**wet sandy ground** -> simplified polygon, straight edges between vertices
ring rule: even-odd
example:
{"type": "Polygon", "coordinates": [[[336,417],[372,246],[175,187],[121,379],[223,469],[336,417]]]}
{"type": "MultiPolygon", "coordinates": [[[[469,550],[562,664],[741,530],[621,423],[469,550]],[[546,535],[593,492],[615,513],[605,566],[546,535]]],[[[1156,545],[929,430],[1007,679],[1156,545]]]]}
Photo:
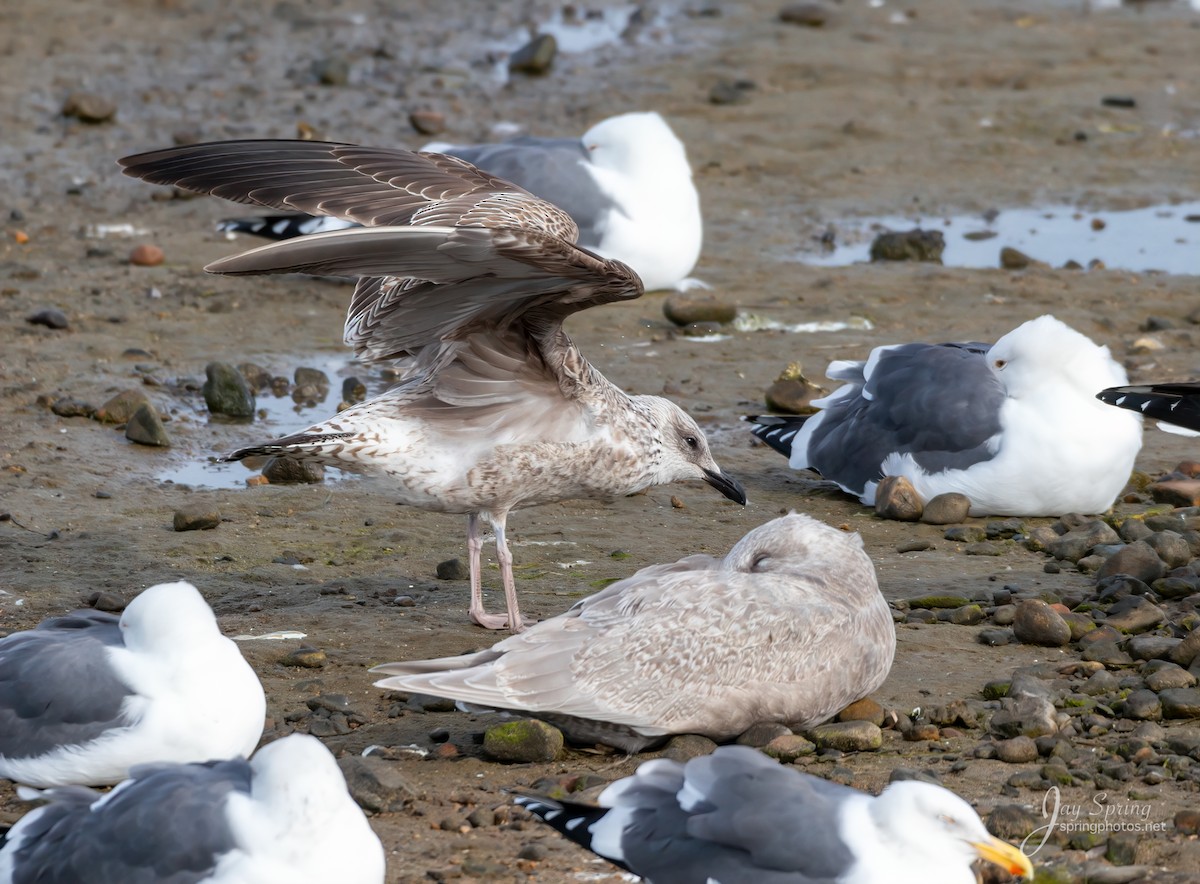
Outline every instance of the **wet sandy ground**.
{"type": "MultiPolygon", "coordinates": [[[[339,339],[349,288],[311,279],[212,279],[199,268],[239,247],[211,231],[231,207],[211,199],[176,200],[116,174],[115,157],[186,138],[291,137],[302,122],[327,138],[419,146],[406,114],[422,106],[445,112],[451,139],[484,139],[497,121],[516,121],[535,134],[582,132],[592,121],[633,108],[662,111],[688,146],[705,210],[706,247],[696,274],[745,310],[787,323],[868,317],[874,328],[827,333],[739,332],[710,343],[674,336],[661,314],[662,293],[574,318],[568,329],[606,375],[632,392],[666,393],[700,419],[724,468],[744,481],[752,504],[740,509],[702,485],[665,487],[611,503],[576,501],[515,513],[510,522],[523,608],[550,617],[609,580],[694,552],[722,553],[749,529],[791,508],[861,531],[888,599],[1009,584],[1060,589],[1087,582],[1077,573],[1043,574],[1041,556],[1016,549],[995,558],[966,556],[931,526],[887,523],[753,443],[738,416],[762,409],[761,391],[794,359],[818,375],[825,362],[900,340],[988,340],[1045,311],[1112,347],[1136,379],[1200,377],[1191,315],[1200,305],[1198,278],[1126,270],[967,270],[928,265],[811,267],[796,258],[828,227],[859,216],[920,213],[921,217],[1068,202],[1095,213],[1197,197],[1200,107],[1197,15],[1166,3],[1088,15],[1077,5],[931,2],[835,5],[823,30],[780,24],[773,1],[660,7],[636,36],[559,60],[549,77],[499,84],[487,45],[501,58],[524,22],[548,19],[550,4],[487,4],[454,20],[437,3],[243,4],[176,2],[56,3],[6,9],[0,37],[0,163],[7,171],[0,211],[16,210],[0,247],[0,505],[0,628],[25,628],[100,589],[130,594],[153,583],[185,577],[200,586],[229,634],[298,630],[329,657],[320,671],[279,664],[298,642],[245,644],[268,690],[269,731],[282,733],[317,693],[343,692],[366,724],[328,744],[354,752],[370,744],[435,748],[428,732],[442,726],[467,757],[486,717],[397,710],[364,670],[382,661],[462,652],[493,641],[466,621],[467,585],[435,579],[436,564],[465,554],[465,520],[395,506],[384,484],[357,478],[308,487],[236,487],[237,474],[196,479],[195,463],[275,430],[209,421],[197,388],[207,361],[253,361],[285,376],[301,365],[350,363],[339,339]],[[99,422],[56,416],[38,400],[69,396],[96,404],[129,387],[142,388],[168,417],[171,450],[142,449],[99,422]],[[94,91],[118,104],[115,121],[91,127],[58,114],[68,92],[94,91]],[[171,514],[193,502],[217,506],[223,521],[214,531],[174,533],[171,514]],[[719,79],[754,81],[744,104],[713,106],[708,92],[719,79]],[[322,87],[311,74],[314,61],[347,59],[348,83],[322,87]],[[166,250],[163,267],[130,267],[128,249],[147,240],[166,250]],[[88,224],[130,223],[147,231],[131,239],[87,237],[88,224]],[[52,305],[71,319],[66,332],[27,324],[26,316],[52,305]],[[1176,327],[1149,334],[1162,348],[1134,347],[1149,316],[1168,317],[1176,327]],[[934,541],[927,552],[897,554],[897,544],[917,537],[934,541]],[[1101,106],[1105,95],[1134,96],[1134,109],[1101,106]],[[413,608],[389,604],[397,593],[414,597],[413,608]]],[[[465,878],[562,882],[607,869],[532,822],[470,828],[471,811],[505,806],[504,790],[570,771],[623,776],[640,760],[572,753],[556,764],[506,767],[473,758],[395,761],[415,794],[406,810],[373,818],[389,852],[389,881],[465,878]]],[[[973,627],[901,627],[895,669],[875,699],[902,710],[974,695],[989,678],[1065,652],[976,645],[973,627]]],[[[945,783],[990,810],[1013,767],[982,760],[950,775],[940,757],[975,745],[968,736],[947,747],[889,741],[882,752],[843,759],[859,786],[878,790],[896,765],[940,767],[945,783]]],[[[1138,468],[1154,472],[1198,453],[1188,440],[1149,431],[1138,468]]],[[[1158,835],[1144,845],[1145,858],[1177,870],[1200,870],[1196,843],[1158,835]]],[[[1155,819],[1195,804],[1181,784],[1158,786],[1155,819]]]]}

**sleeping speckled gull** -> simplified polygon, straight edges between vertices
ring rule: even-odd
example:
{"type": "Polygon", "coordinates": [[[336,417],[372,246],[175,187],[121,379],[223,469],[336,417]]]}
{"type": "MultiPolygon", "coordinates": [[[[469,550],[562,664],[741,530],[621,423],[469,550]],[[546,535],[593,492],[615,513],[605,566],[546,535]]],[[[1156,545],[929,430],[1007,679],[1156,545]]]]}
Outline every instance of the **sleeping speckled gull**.
{"type": "Polygon", "coordinates": [[[1096,398],[1107,404],[1137,412],[1158,422],[1157,426],[1163,431],[1186,436],[1200,435],[1200,382],[1161,383],[1112,387],[1098,392],[1096,398]]]}
{"type": "Polygon", "coordinates": [[[722,559],[696,554],[671,564],[648,567],[575,604],[570,610],[481,652],[457,657],[386,664],[371,671],[392,675],[376,684],[382,687],[449,698],[470,705],[518,711],[552,722],[576,742],[601,742],[634,752],[676,733],[703,734],[717,741],[733,738],[758,721],[784,722],[802,728],[818,724],[879,687],[887,677],[896,647],[893,620],[859,536],[834,529],[805,515],[791,514],[752,530],[722,559]]]}
{"type": "Polygon", "coordinates": [[[313,736],[294,734],[263,747],[249,762],[240,758],[188,764],[139,765],[130,772],[131,777],[105,796],[84,787],[59,787],[43,792],[22,788],[19,794],[27,800],[45,799],[50,803],[29,812],[10,829],[0,849],[0,884],[262,884],[336,882],[340,884],[383,884],[386,860],[381,843],[348,792],[341,771],[331,753],[313,736]]]}
{"type": "Polygon", "coordinates": [[[261,684],[235,643],[222,636],[211,609],[193,585],[182,582],[151,587],[132,600],[120,617],[89,609],[50,619],[32,630],[14,633],[0,641],[0,776],[33,786],[114,784],[124,778],[132,765],[153,762],[188,762],[250,754],[262,735],[266,702],[261,684]]]}
{"type": "Polygon", "coordinates": [[[273,243],[208,265],[209,271],[234,274],[288,272],[360,275],[346,321],[345,338],[368,361],[412,359],[404,379],[389,391],[296,434],[235,451],[227,459],[276,454],[348,468],[379,469],[391,477],[403,503],[429,510],[468,514],[472,620],[488,628],[522,628],[505,528],[509,510],[573,498],[618,498],[658,484],[690,479],[704,480],[732,500],[745,504],[744,489],[720,470],[697,423],[672,402],[657,396],[628,396],[588,363],[562,328],[563,320],[581,309],[641,296],[642,284],[630,268],[575,246],[576,225],[563,211],[462,161],[442,155],[306,141],[238,141],[177,147],[121,159],[128,175],[235,200],[330,215],[369,225],[273,243]],[[484,614],[481,587],[481,518],[493,525],[508,615],[484,614]]]}
{"type": "MultiPolygon", "coordinates": [[[[683,144],[658,113],[646,112],[621,114],[597,123],[580,138],[548,138],[524,136],[493,144],[459,145],[433,141],[421,150],[455,156],[499,178],[510,181],[570,214],[579,229],[579,245],[601,256],[628,264],[638,274],[647,290],[691,287],[696,282],[686,278],[698,260],[703,235],[699,199],[683,144]]],[[[353,223],[333,217],[290,214],[225,220],[218,229],[279,239],[345,228],[353,223]]]]}
{"type": "Polygon", "coordinates": [[[893,345],[875,348],[866,362],[832,362],[826,375],[847,384],[813,405],[823,409],[811,417],[762,416],[751,418],[754,433],[789,458],[793,469],[812,469],[869,505],[874,503],[877,483],[884,476],[905,476],[924,500],[949,492],[961,492],[971,500],[970,514],[1029,516],[1104,512],[1126,484],[1141,444],[1141,424],[1137,417],[1103,407],[1094,397],[1102,388],[1126,382],[1125,371],[1104,348],[1048,314],[1019,326],[990,346],[978,343],[893,345]]]}
{"type": "Polygon", "coordinates": [[[599,807],[534,796],[520,796],[514,799],[574,842],[654,884],[975,884],[972,862],[980,859],[1020,876],[1033,878],[1032,863],[1019,849],[989,834],[976,812],[963,799],[943,787],[915,780],[892,782],[878,797],[783,766],[750,747],[733,745],[685,763],[660,758],[642,764],[634,775],[614,782],[599,797],[599,807]]]}

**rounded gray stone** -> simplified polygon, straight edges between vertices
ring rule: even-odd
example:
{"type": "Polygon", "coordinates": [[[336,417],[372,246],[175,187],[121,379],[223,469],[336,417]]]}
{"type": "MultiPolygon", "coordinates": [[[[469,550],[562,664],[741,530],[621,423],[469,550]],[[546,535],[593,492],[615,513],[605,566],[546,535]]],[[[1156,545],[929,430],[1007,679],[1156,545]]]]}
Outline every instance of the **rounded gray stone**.
{"type": "Polygon", "coordinates": [[[920,521],[927,524],[944,525],[961,523],[967,518],[970,506],[970,500],[966,495],[956,492],[948,492],[934,496],[925,504],[920,521]]]}
{"type": "Polygon", "coordinates": [[[1144,542],[1152,548],[1168,569],[1172,569],[1186,565],[1192,559],[1190,546],[1179,533],[1172,531],[1157,531],[1144,538],[1144,542]]]}
{"type": "Polygon", "coordinates": [[[138,444],[156,447],[170,447],[171,443],[161,419],[153,406],[148,403],[143,403],[133,414],[126,423],[125,434],[126,438],[138,444]]]}
{"type": "Polygon", "coordinates": [[[666,318],[676,325],[681,326],[707,322],[726,324],[733,321],[737,312],[736,305],[722,300],[712,294],[703,292],[691,292],[687,293],[676,293],[665,299],[663,306],[663,311],[666,318]]]}
{"type": "Polygon", "coordinates": [[[1163,706],[1158,695],[1148,689],[1140,689],[1132,692],[1125,700],[1122,713],[1125,717],[1137,720],[1154,721],[1161,719],[1163,715],[1163,706]]]}
{"type": "Polygon", "coordinates": [[[1162,717],[1170,719],[1193,719],[1200,718],[1200,690],[1191,687],[1173,688],[1161,691],[1158,697],[1162,705],[1162,717]]]}
{"type": "Polygon", "coordinates": [[[1139,540],[1125,546],[1122,550],[1107,558],[1097,573],[1097,579],[1101,580],[1119,574],[1125,574],[1147,583],[1151,583],[1164,575],[1166,567],[1153,547],[1144,540],[1139,540]]]}
{"type": "Polygon", "coordinates": [[[1038,758],[1038,750],[1035,742],[1032,738],[1025,736],[1018,736],[1010,739],[999,741],[996,745],[997,758],[1007,763],[1024,763],[1033,761],[1038,758]]]}
{"type": "Polygon", "coordinates": [[[210,362],[205,369],[207,379],[203,387],[203,393],[209,412],[233,417],[251,417],[255,414],[256,400],[247,383],[238,369],[231,364],[220,362],[210,362]]]}

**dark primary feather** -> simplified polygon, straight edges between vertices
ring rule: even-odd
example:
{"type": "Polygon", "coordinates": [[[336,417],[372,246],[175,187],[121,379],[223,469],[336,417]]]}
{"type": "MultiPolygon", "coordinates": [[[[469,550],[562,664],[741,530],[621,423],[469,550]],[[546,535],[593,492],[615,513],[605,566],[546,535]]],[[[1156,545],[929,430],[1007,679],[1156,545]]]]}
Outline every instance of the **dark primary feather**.
{"type": "Polygon", "coordinates": [[[1097,398],[1107,404],[1141,413],[1146,417],[1188,429],[1200,431],[1200,381],[1156,384],[1123,386],[1106,389],[1097,394],[1097,398]]]}
{"type": "Polygon", "coordinates": [[[245,203],[335,217],[369,226],[422,225],[523,226],[574,241],[579,233],[570,216],[515,185],[481,171],[463,161],[442,155],[328,142],[281,140],[245,140],[179,146],[125,157],[118,161],[128,176],[245,203]]]}
{"type": "Polygon", "coordinates": [[[813,415],[759,415],[747,416],[743,419],[752,424],[751,430],[754,435],[764,441],[773,449],[786,457],[790,457],[792,452],[792,444],[796,434],[813,415]]]}
{"type": "Polygon", "coordinates": [[[102,794],[82,787],[59,787],[43,793],[51,802],[19,834],[12,884],[196,884],[211,875],[219,857],[237,846],[225,816],[224,803],[233,790],[249,794],[251,773],[248,762],[237,759],[203,764],[136,766],[131,772],[131,778],[95,812],[90,807],[102,794]]]}

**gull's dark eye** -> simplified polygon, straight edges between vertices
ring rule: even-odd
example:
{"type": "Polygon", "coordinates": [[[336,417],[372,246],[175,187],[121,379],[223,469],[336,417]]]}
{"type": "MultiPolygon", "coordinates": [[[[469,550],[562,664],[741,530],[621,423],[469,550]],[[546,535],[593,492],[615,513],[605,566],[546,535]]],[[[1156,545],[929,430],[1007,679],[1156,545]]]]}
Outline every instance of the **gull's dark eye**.
{"type": "Polygon", "coordinates": [[[684,442],[690,449],[694,450],[698,448],[699,444],[697,437],[690,435],[684,437],[684,442]]]}
{"type": "Polygon", "coordinates": [[[1009,360],[1001,359],[997,359],[993,361],[994,368],[999,369],[1003,369],[1007,364],[1009,360]]]}

